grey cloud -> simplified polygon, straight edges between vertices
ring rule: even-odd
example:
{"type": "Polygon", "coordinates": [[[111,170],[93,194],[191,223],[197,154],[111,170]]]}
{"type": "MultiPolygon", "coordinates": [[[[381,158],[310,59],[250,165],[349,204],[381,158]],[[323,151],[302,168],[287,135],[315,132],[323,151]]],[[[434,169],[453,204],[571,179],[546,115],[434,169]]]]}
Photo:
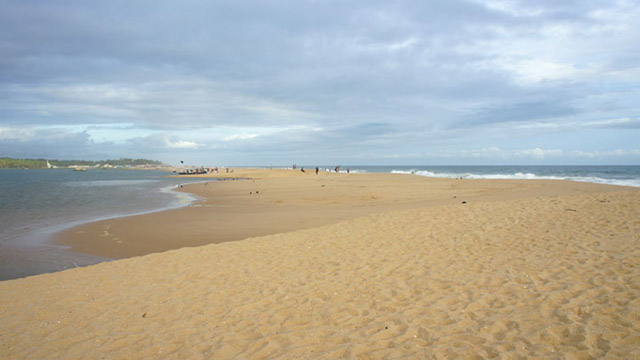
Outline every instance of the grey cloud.
{"type": "Polygon", "coordinates": [[[640,130],[640,118],[632,119],[628,119],[617,119],[606,121],[595,122],[593,125],[596,127],[608,129],[621,129],[636,130],[640,130]]]}
{"type": "MultiPolygon", "coordinates": [[[[575,29],[594,29],[608,24],[607,20],[593,16],[594,10],[614,6],[608,3],[577,1],[510,1],[511,7],[503,10],[478,1],[287,1],[275,2],[183,1],[179,3],[160,1],[87,3],[82,1],[0,2],[0,122],[11,125],[92,124],[131,123],[134,129],[166,131],[168,138],[156,137],[134,140],[120,147],[124,152],[136,148],[161,151],[166,142],[182,141],[170,132],[188,129],[210,129],[216,126],[301,128],[322,130],[293,130],[217,147],[243,152],[280,151],[352,152],[381,144],[401,150],[418,147],[426,138],[436,143],[443,130],[460,137],[478,127],[513,122],[573,120],[595,107],[587,96],[611,92],[591,79],[564,79],[531,84],[518,82],[514,73],[499,66],[502,46],[517,46],[520,39],[535,39],[545,26],[575,29]],[[486,44],[497,44],[495,49],[485,51],[486,44]]],[[[612,37],[615,47],[602,43],[604,65],[611,75],[623,70],[635,71],[633,44],[638,35],[623,29],[624,38],[612,37]]],[[[633,109],[612,101],[613,107],[599,109],[602,118],[634,117],[633,109]]],[[[523,56],[518,48],[505,55],[506,60],[523,56]]],[[[623,86],[634,89],[637,80],[620,80],[623,86]]]]}
{"type": "MultiPolygon", "coordinates": [[[[399,143],[402,137],[394,124],[370,122],[372,123],[359,123],[351,125],[340,125],[330,128],[319,129],[303,127],[283,130],[279,132],[226,144],[223,148],[244,152],[255,153],[269,151],[285,153],[289,152],[299,157],[303,153],[314,153],[318,158],[331,156],[338,157],[347,153],[351,156],[358,156],[359,149],[372,146],[379,148],[399,143]]],[[[222,148],[215,146],[216,150],[222,148]]]]}
{"type": "Polygon", "coordinates": [[[576,115],[579,111],[571,106],[563,102],[549,101],[537,101],[533,102],[529,102],[505,105],[483,109],[471,119],[468,120],[472,123],[477,123],[482,124],[506,122],[523,122],[533,120],[538,121],[576,115]]]}
{"type": "Polygon", "coordinates": [[[23,158],[47,158],[62,159],[67,158],[82,159],[92,155],[87,153],[87,148],[92,144],[87,133],[77,133],[60,130],[50,130],[32,130],[20,137],[6,138],[0,138],[0,153],[4,156],[23,158]]]}
{"type": "Polygon", "coordinates": [[[176,152],[193,150],[203,146],[202,145],[192,141],[182,140],[176,136],[165,133],[161,133],[142,137],[133,138],[128,140],[126,146],[133,148],[139,149],[145,152],[170,151],[176,151],[176,152]]]}

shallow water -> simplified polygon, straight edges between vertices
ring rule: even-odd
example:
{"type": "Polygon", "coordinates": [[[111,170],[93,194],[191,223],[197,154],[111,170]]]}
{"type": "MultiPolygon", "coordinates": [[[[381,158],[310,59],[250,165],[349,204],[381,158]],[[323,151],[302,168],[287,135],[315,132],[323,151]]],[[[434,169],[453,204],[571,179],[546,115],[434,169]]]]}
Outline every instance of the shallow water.
{"type": "Polygon", "coordinates": [[[92,170],[79,172],[66,169],[26,170],[9,169],[0,171],[0,266],[0,280],[5,279],[52,271],[104,261],[104,259],[78,254],[72,254],[59,247],[47,244],[47,240],[53,232],[79,224],[107,218],[137,214],[184,206],[193,202],[195,198],[188,194],[171,191],[179,184],[198,180],[168,178],[169,172],[148,170],[143,171],[125,170],[92,170]]]}

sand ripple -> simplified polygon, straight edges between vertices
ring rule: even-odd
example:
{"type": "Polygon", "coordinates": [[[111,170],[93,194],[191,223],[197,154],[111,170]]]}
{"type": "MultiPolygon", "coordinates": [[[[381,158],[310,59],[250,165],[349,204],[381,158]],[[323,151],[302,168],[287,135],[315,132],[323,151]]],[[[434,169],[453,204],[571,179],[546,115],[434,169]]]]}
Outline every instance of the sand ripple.
{"type": "Polygon", "coordinates": [[[485,359],[554,358],[575,359],[640,357],[640,192],[635,191],[448,206],[373,215],[319,228],[144,256],[46,275],[0,283],[0,354],[5,358],[340,358],[377,359],[384,358],[485,359]]]}

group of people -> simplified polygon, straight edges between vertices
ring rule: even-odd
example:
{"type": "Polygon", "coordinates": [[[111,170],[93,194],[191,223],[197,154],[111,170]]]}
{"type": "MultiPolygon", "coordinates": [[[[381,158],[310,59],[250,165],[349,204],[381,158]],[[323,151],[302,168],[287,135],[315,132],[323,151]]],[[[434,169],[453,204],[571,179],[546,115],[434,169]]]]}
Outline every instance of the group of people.
{"type": "MultiPolygon", "coordinates": [[[[334,169],[335,172],[338,173],[340,172],[340,166],[336,166],[334,169]]],[[[315,173],[318,174],[320,170],[316,165],[315,169],[315,173]]],[[[300,167],[301,172],[306,172],[304,168],[305,167],[300,167]]],[[[292,168],[295,170],[297,169],[297,165],[295,163],[292,168]]],[[[350,173],[350,169],[348,167],[346,171],[348,173],[350,173]]],[[[325,171],[329,172],[330,170],[327,168],[325,168],[325,171]]]]}
{"type": "MultiPolygon", "coordinates": [[[[208,169],[209,172],[214,173],[219,173],[220,171],[218,167],[216,167],[208,169]]],[[[233,169],[229,168],[224,168],[227,174],[228,173],[233,173],[233,169]]]]}

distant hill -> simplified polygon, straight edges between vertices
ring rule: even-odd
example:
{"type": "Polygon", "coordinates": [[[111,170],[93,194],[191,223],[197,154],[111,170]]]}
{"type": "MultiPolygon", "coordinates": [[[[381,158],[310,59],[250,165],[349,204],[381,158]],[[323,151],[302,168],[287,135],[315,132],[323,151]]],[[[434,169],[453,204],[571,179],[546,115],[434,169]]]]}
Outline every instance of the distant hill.
{"type": "Polygon", "coordinates": [[[53,167],[66,168],[72,166],[80,166],[93,167],[97,166],[118,167],[139,167],[150,166],[154,167],[165,166],[162,162],[154,160],[142,159],[137,159],[123,158],[115,160],[90,161],[84,160],[59,160],[37,159],[22,159],[8,158],[0,158],[0,168],[18,168],[41,169],[45,169],[50,166],[53,167]]]}

